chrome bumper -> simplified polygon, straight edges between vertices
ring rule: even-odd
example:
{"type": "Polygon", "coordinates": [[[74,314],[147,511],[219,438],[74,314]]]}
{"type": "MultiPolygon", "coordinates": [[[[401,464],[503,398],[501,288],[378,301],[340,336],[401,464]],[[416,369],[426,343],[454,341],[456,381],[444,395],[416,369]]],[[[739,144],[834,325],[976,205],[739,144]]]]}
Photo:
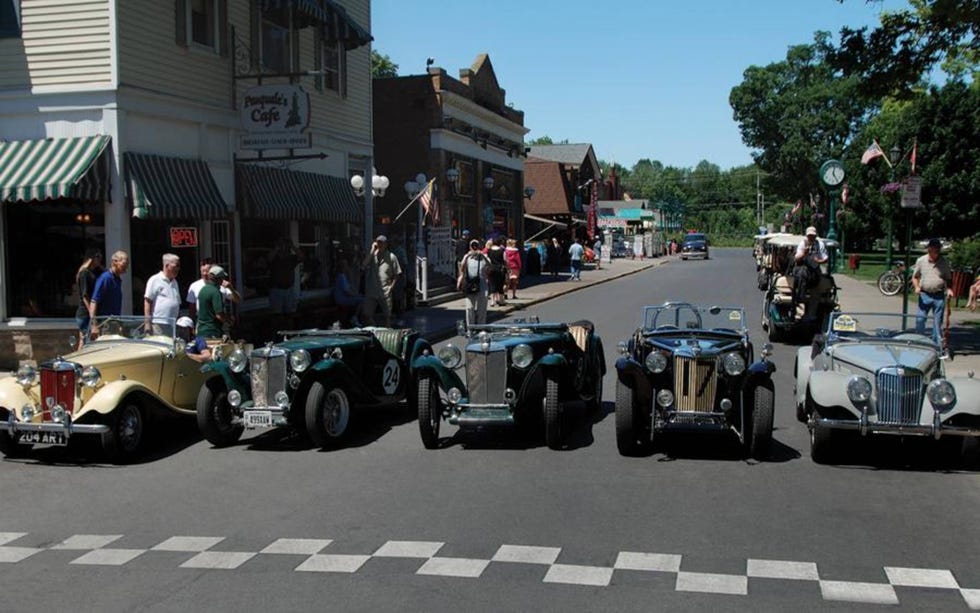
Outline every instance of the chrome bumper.
{"type": "Polygon", "coordinates": [[[463,427],[474,427],[488,425],[506,425],[513,424],[514,420],[513,409],[509,404],[457,404],[450,406],[449,423],[463,427]]]}
{"type": "Polygon", "coordinates": [[[919,436],[930,436],[938,440],[943,436],[980,437],[980,429],[976,429],[958,426],[944,426],[936,413],[932,425],[873,423],[868,421],[865,414],[858,420],[843,420],[820,418],[815,420],[811,420],[811,424],[826,428],[859,431],[862,436],[872,433],[919,436]]]}
{"type": "Polygon", "coordinates": [[[74,424],[68,416],[63,423],[51,422],[21,422],[14,419],[13,413],[9,413],[6,421],[0,421],[0,429],[8,432],[13,435],[19,432],[61,432],[67,437],[77,434],[101,434],[111,431],[107,424],[74,424]]]}

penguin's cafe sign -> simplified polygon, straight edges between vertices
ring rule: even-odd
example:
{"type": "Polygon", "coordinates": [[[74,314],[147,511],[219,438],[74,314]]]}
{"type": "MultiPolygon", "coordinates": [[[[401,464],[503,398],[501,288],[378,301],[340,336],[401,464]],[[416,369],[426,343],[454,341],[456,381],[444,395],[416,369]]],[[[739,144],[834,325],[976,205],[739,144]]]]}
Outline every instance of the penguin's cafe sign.
{"type": "Polygon", "coordinates": [[[311,144],[311,136],[307,130],[310,122],[310,95],[297,85],[277,84],[255,86],[247,89],[242,96],[240,107],[240,115],[241,125],[245,133],[241,137],[241,147],[245,149],[276,149],[309,148],[311,144]]]}

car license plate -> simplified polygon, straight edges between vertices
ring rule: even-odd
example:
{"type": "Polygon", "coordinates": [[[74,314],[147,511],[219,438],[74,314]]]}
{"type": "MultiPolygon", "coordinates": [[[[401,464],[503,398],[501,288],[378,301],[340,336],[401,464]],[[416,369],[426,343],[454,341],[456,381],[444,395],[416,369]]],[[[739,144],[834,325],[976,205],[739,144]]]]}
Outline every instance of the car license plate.
{"type": "Polygon", "coordinates": [[[18,442],[21,444],[35,444],[59,446],[66,446],[68,442],[67,438],[63,432],[28,431],[21,433],[18,442]]]}
{"type": "Polygon", "coordinates": [[[272,415],[271,411],[254,410],[252,411],[246,411],[244,416],[245,418],[245,425],[247,428],[272,427],[272,415]]]}

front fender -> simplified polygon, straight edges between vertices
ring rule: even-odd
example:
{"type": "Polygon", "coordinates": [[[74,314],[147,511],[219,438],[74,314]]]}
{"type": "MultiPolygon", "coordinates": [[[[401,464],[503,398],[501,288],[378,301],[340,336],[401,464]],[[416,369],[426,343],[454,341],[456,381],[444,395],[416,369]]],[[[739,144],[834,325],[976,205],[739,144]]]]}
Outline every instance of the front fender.
{"type": "Polygon", "coordinates": [[[439,381],[440,387],[445,390],[455,387],[461,390],[465,396],[466,389],[464,384],[455,371],[447,368],[438,357],[431,355],[422,355],[414,360],[411,364],[417,380],[422,375],[436,377],[439,381]]]}
{"type": "Polygon", "coordinates": [[[747,375],[746,379],[747,387],[755,386],[762,382],[771,380],[772,373],[776,372],[776,367],[774,363],[768,360],[761,360],[750,365],[747,369],[747,375]]]}
{"type": "Polygon", "coordinates": [[[236,390],[243,395],[244,398],[250,398],[250,393],[251,389],[245,370],[241,373],[234,373],[226,362],[206,362],[200,369],[202,373],[214,373],[219,374],[226,386],[227,390],[236,390]]]}
{"type": "MultiPolygon", "coordinates": [[[[956,414],[967,414],[980,416],[980,381],[972,377],[964,376],[954,376],[946,378],[953,386],[956,392],[957,400],[956,404],[952,411],[945,415],[944,419],[956,414]]],[[[931,405],[927,399],[926,403],[931,405]]]]}
{"type": "Polygon", "coordinates": [[[434,354],[431,344],[425,339],[420,338],[415,341],[410,357],[409,363],[414,371],[417,360],[425,355],[427,350],[430,356],[434,354]]]}
{"type": "Polygon", "coordinates": [[[39,403],[39,397],[33,397],[29,393],[25,392],[24,387],[17,383],[13,376],[0,380],[0,408],[4,408],[13,411],[15,411],[27,404],[37,406],[39,403]]]}
{"type": "Polygon", "coordinates": [[[851,375],[832,371],[817,370],[810,372],[808,384],[811,397],[816,405],[824,407],[831,407],[836,406],[846,408],[856,416],[860,416],[861,412],[860,408],[856,407],[846,395],[847,383],[851,375]]]}
{"type": "Polygon", "coordinates": [[[652,397],[653,389],[645,368],[633,359],[628,357],[620,357],[615,364],[618,379],[621,383],[635,391],[641,399],[648,399],[652,397]]]}
{"type": "Polygon", "coordinates": [[[318,378],[335,377],[344,382],[347,388],[357,401],[370,403],[378,401],[374,395],[364,383],[361,376],[353,371],[346,363],[339,359],[329,358],[320,361],[310,367],[307,376],[303,378],[303,383],[297,393],[297,397],[304,396],[313,380],[318,378]]]}
{"type": "Polygon", "coordinates": [[[798,406],[805,404],[806,390],[808,381],[813,361],[812,356],[813,352],[811,347],[805,346],[798,349],[796,359],[794,372],[795,382],[794,396],[798,406]]]}
{"type": "Polygon", "coordinates": [[[87,414],[94,413],[105,415],[115,410],[125,397],[133,393],[139,393],[153,398],[162,405],[175,411],[187,413],[187,411],[170,405],[159,398],[158,394],[140,382],[126,379],[128,380],[114,380],[99,387],[92,396],[84,403],[82,407],[74,416],[76,420],[87,414]]]}

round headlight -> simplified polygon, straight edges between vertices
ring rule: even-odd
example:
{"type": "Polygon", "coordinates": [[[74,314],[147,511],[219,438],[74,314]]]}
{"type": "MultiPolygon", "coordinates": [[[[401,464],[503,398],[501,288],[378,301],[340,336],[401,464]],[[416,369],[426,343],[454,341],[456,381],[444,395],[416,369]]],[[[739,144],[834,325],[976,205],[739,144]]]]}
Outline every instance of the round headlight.
{"type": "Polygon", "coordinates": [[[280,391],[275,393],[274,399],[275,403],[281,408],[285,408],[289,406],[289,399],[287,393],[283,391],[280,391]]]}
{"type": "Polygon", "coordinates": [[[330,355],[331,358],[337,360],[343,360],[343,352],[341,348],[335,347],[332,351],[330,355]]]}
{"type": "Polygon", "coordinates": [[[455,404],[461,400],[462,396],[461,392],[457,387],[453,387],[448,390],[447,394],[447,398],[450,403],[455,404]]]}
{"type": "Polygon", "coordinates": [[[246,354],[240,349],[234,349],[228,356],[227,360],[231,371],[235,373],[240,373],[245,370],[248,360],[246,354]]]}
{"type": "Polygon", "coordinates": [[[24,405],[21,410],[21,419],[24,421],[31,421],[36,413],[35,408],[31,405],[24,405]]]}
{"type": "Polygon", "coordinates": [[[97,367],[93,366],[87,366],[82,371],[81,376],[81,380],[84,385],[91,388],[97,386],[101,379],[101,373],[97,367]]]}
{"type": "Polygon", "coordinates": [[[17,383],[23,386],[28,386],[33,384],[36,380],[37,372],[35,368],[29,365],[23,365],[18,370],[16,374],[16,379],[17,383]]]}
{"type": "Polygon", "coordinates": [[[664,389],[657,393],[656,399],[659,405],[664,408],[670,407],[674,401],[674,395],[670,390],[664,389]]]}
{"type": "Polygon", "coordinates": [[[927,396],[936,409],[947,409],[952,407],[956,402],[956,393],[952,383],[945,379],[936,379],[929,384],[927,391],[927,396]]]}
{"type": "Polygon", "coordinates": [[[533,362],[533,350],[530,345],[524,344],[519,344],[512,349],[511,358],[514,365],[519,368],[526,368],[533,362]]]}
{"type": "Polygon", "coordinates": [[[230,406],[236,408],[240,406],[242,402],[242,394],[237,390],[230,390],[227,395],[227,400],[230,406]]]}
{"type": "Polygon", "coordinates": [[[745,360],[738,352],[733,352],[724,355],[722,358],[722,366],[726,374],[732,376],[737,376],[745,372],[746,364],[745,360]]]}
{"type": "Polygon", "coordinates": [[[289,360],[291,369],[296,372],[303,372],[310,366],[311,360],[310,354],[305,349],[299,349],[290,353],[289,360]]]}
{"type": "Polygon", "coordinates": [[[446,344],[438,350],[437,356],[438,358],[446,368],[455,369],[461,363],[462,357],[461,351],[455,346],[451,344],[446,344]]]}
{"type": "Polygon", "coordinates": [[[63,422],[65,418],[66,412],[65,408],[59,404],[57,404],[50,408],[50,414],[51,420],[57,423],[63,422]]]}
{"type": "Polygon", "coordinates": [[[661,374],[667,367],[668,361],[665,355],[659,351],[651,351],[645,359],[645,365],[648,370],[655,374],[661,374]]]}
{"type": "Polygon", "coordinates": [[[846,390],[849,399],[855,403],[862,403],[866,402],[871,398],[872,388],[871,382],[867,378],[859,376],[853,376],[848,381],[846,390]]]}

